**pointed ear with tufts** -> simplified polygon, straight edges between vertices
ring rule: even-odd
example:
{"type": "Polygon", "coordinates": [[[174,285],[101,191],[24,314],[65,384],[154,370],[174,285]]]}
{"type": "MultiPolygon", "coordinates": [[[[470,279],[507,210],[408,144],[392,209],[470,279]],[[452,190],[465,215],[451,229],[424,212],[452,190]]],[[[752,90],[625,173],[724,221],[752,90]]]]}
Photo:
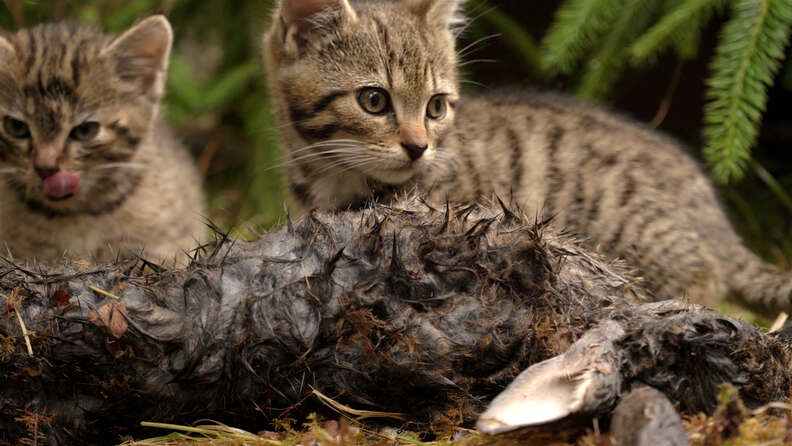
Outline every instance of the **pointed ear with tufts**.
{"type": "Polygon", "coordinates": [[[0,57],[7,57],[16,53],[16,51],[12,43],[4,36],[0,35],[0,57]]]}
{"type": "Polygon", "coordinates": [[[18,76],[12,73],[11,67],[17,64],[12,64],[11,61],[17,58],[17,52],[14,46],[6,36],[0,34],[0,82],[10,85],[15,83],[11,80],[18,76]]]}
{"type": "Polygon", "coordinates": [[[464,17],[461,10],[465,0],[403,0],[405,5],[409,11],[425,19],[426,23],[432,26],[443,28],[450,28],[459,25],[464,22],[464,17]]]}
{"type": "Polygon", "coordinates": [[[286,28],[289,29],[295,27],[299,33],[309,31],[322,22],[320,19],[324,16],[339,16],[344,17],[353,21],[357,20],[357,15],[348,0],[280,0],[280,16],[286,28]]]}
{"type": "Polygon", "coordinates": [[[163,15],[155,15],[144,20],[135,25],[113,41],[103,50],[102,55],[110,59],[114,63],[116,72],[123,81],[138,86],[143,94],[152,95],[157,98],[161,97],[164,91],[169,57],[173,39],[173,33],[170,23],[163,15]]]}

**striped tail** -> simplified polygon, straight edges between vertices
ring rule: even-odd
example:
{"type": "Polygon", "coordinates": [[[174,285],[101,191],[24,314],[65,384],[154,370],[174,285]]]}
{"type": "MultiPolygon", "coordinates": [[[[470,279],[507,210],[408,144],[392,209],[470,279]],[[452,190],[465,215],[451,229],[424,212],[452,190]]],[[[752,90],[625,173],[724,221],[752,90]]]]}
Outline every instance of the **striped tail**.
{"type": "Polygon", "coordinates": [[[764,262],[746,249],[740,256],[749,255],[750,259],[742,264],[736,261],[734,270],[728,280],[732,291],[745,303],[754,308],[760,309],[764,312],[771,311],[792,311],[792,271],[782,271],[764,262]]]}

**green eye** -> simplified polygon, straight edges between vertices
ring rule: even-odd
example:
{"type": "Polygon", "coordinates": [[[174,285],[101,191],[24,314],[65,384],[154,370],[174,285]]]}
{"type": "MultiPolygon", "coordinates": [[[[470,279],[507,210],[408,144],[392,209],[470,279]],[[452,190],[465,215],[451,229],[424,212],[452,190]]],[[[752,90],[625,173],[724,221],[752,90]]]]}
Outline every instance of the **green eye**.
{"type": "Polygon", "coordinates": [[[99,122],[88,121],[90,122],[85,122],[73,128],[70,133],[69,137],[74,140],[79,141],[89,141],[93,139],[98,135],[100,128],[99,122]]]}
{"type": "Polygon", "coordinates": [[[436,95],[431,98],[428,104],[426,113],[428,118],[435,120],[441,120],[446,116],[447,112],[447,101],[445,95],[436,95]]]}
{"type": "Polygon", "coordinates": [[[382,114],[390,109],[390,98],[387,92],[380,88],[367,87],[360,90],[358,97],[358,102],[365,111],[372,114],[382,114]]]}
{"type": "Polygon", "coordinates": [[[24,122],[20,120],[13,118],[7,115],[4,119],[4,129],[11,137],[19,139],[25,139],[30,138],[31,134],[28,125],[24,122]]]}

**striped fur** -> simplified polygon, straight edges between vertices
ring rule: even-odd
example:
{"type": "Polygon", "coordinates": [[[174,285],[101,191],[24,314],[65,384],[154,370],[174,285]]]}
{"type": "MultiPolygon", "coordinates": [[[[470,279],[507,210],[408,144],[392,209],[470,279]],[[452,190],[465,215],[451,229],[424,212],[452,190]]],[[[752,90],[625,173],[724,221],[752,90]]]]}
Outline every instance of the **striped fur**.
{"type": "Polygon", "coordinates": [[[170,25],[164,17],[155,16],[141,22],[120,37],[107,35],[94,28],[71,23],[46,24],[12,33],[0,34],[0,211],[0,239],[15,257],[51,260],[65,255],[108,260],[123,252],[138,252],[144,248],[151,257],[160,260],[171,258],[194,245],[194,239],[204,231],[199,217],[203,211],[199,177],[189,158],[158,118],[172,36],[170,25]],[[35,169],[47,159],[54,170],[76,174],[80,180],[79,191],[61,201],[45,196],[42,176],[35,169]],[[8,118],[23,122],[30,131],[26,138],[10,133],[5,123],[8,118]],[[86,123],[96,123],[98,130],[93,137],[80,139],[74,136],[76,127],[86,123]]]}
{"type": "Polygon", "coordinates": [[[458,99],[457,59],[452,30],[458,0],[375,1],[350,4],[345,0],[283,0],[263,41],[270,88],[287,151],[288,176],[296,199],[303,207],[342,208],[363,202],[384,184],[397,191],[417,187],[436,202],[474,200],[494,194],[514,200],[529,213],[554,217],[556,225],[586,236],[591,244],[609,253],[628,258],[641,269],[659,298],[687,296],[697,302],[711,304],[731,294],[769,309],[791,309],[792,275],[776,271],[747,250],[731,227],[705,174],[678,143],[637,123],[563,97],[519,92],[498,92],[458,99]],[[395,107],[385,115],[370,115],[355,101],[355,93],[373,85],[390,93],[395,107]],[[430,143],[422,158],[412,163],[401,146],[407,127],[419,125],[430,143]],[[443,121],[420,119],[431,96],[438,93],[448,93],[450,111],[443,121]],[[303,15],[284,15],[285,10],[298,11],[303,15]]]}

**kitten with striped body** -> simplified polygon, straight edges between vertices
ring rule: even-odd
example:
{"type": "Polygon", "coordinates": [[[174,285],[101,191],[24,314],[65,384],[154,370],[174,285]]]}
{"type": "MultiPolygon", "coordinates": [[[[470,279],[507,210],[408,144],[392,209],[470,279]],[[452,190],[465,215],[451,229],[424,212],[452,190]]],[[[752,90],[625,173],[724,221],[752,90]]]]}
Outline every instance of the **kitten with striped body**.
{"type": "Polygon", "coordinates": [[[121,254],[143,253],[149,259],[170,261],[195,245],[205,228],[201,220],[203,201],[200,177],[187,152],[175,141],[159,115],[172,39],[170,23],[160,15],[144,20],[117,38],[90,27],[67,23],[46,24],[12,33],[0,34],[0,176],[0,240],[14,257],[49,261],[66,255],[85,259],[110,260],[121,254]]]}
{"type": "Polygon", "coordinates": [[[435,202],[476,200],[494,194],[515,199],[529,214],[555,215],[555,224],[581,234],[610,254],[625,257],[639,267],[658,297],[688,296],[696,302],[711,304],[731,294],[769,309],[790,309],[792,276],[765,264],[746,248],[729,223],[705,174],[676,142],[644,126],[564,97],[521,93],[496,93],[460,98],[454,31],[462,21],[459,14],[460,0],[405,0],[354,2],[346,0],[281,0],[263,43],[270,92],[287,151],[288,178],[294,199],[304,208],[341,209],[362,204],[373,196],[387,200],[393,193],[417,187],[435,202]]]}

